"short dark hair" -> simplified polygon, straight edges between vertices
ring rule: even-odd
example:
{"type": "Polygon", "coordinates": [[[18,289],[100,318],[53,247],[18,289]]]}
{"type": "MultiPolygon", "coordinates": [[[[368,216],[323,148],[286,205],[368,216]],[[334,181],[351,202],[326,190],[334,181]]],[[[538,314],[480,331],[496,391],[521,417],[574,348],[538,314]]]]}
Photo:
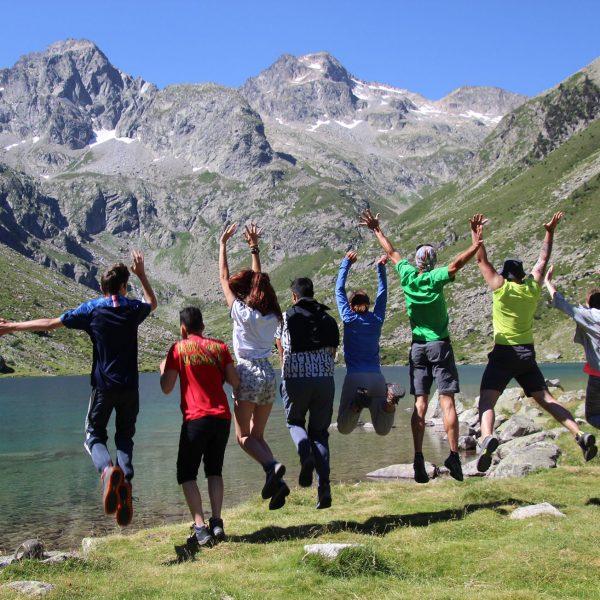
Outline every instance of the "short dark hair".
{"type": "Polygon", "coordinates": [[[117,295],[121,290],[124,285],[126,286],[128,282],[130,273],[128,267],[122,263],[116,263],[101,276],[101,289],[104,294],[117,295]]]}
{"type": "Polygon", "coordinates": [[[313,283],[311,279],[307,277],[300,277],[295,279],[291,282],[290,289],[299,297],[314,298],[314,290],[313,283]]]}
{"type": "Polygon", "coordinates": [[[192,306],[183,308],[180,312],[180,324],[184,325],[189,333],[199,333],[203,331],[204,327],[203,316],[201,310],[197,307],[192,306]]]}
{"type": "Polygon", "coordinates": [[[589,308],[600,309],[600,288],[595,288],[590,290],[587,297],[587,301],[589,308]]]}

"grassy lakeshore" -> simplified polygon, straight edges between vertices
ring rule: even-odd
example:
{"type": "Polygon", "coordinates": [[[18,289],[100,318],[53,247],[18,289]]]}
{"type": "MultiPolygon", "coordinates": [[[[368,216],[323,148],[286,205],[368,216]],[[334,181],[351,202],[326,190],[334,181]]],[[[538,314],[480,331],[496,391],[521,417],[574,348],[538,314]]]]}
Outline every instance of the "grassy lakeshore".
{"type": "MultiPolygon", "coordinates": [[[[600,598],[597,581],[600,499],[598,488],[600,467],[584,466],[567,439],[560,442],[567,451],[565,466],[521,479],[452,481],[440,479],[422,487],[412,483],[361,483],[334,487],[334,506],[325,512],[314,510],[314,492],[294,489],[284,510],[269,513],[257,498],[224,513],[229,542],[201,552],[193,562],[175,564],[173,545],[182,543],[189,532],[186,524],[156,528],[129,535],[104,538],[88,562],[73,562],[52,566],[28,562],[11,566],[0,572],[0,584],[13,580],[36,579],[57,585],[48,598],[138,599],[143,598],[181,599],[186,598],[416,598],[447,599],[471,597],[481,599],[600,598]],[[331,541],[364,544],[364,548],[344,553],[332,563],[304,558],[304,544],[331,541]],[[565,518],[539,517],[522,521],[509,520],[508,515],[517,506],[549,501],[566,514],[565,518]]],[[[18,598],[14,593],[0,590],[0,598],[18,598]]]]}

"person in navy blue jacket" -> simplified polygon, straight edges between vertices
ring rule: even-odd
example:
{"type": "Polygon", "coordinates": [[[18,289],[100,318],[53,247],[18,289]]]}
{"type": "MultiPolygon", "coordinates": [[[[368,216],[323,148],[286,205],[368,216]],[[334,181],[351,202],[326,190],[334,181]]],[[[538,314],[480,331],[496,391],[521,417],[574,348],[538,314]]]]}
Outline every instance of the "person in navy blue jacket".
{"type": "Polygon", "coordinates": [[[144,301],[127,297],[127,288],[130,272],[127,266],[122,263],[113,265],[100,279],[103,296],[86,302],[56,318],[48,318],[18,323],[0,319],[0,335],[25,331],[49,331],[62,327],[86,331],[93,345],[93,358],[91,374],[92,391],[86,420],[84,445],[101,477],[103,506],[106,514],[115,514],[118,525],[125,526],[130,524],[133,514],[131,479],[134,473],[132,462],[133,440],[139,407],[138,380],[138,327],[157,306],[157,300],[146,275],[143,254],[134,251],[131,271],[139,278],[144,294],[144,301]],[[115,427],[116,465],[112,460],[107,447],[107,426],[113,410],[116,414],[115,427]]]}
{"type": "Polygon", "coordinates": [[[364,290],[353,291],[348,297],[346,290],[346,281],[350,268],[357,259],[357,252],[351,251],[346,254],[340,266],[336,287],[336,300],[344,330],[343,347],[347,371],[342,391],[337,422],[338,431],[343,434],[351,433],[357,426],[362,408],[370,409],[372,423],[376,432],[380,435],[386,435],[393,426],[396,405],[399,395],[388,394],[388,388],[380,367],[380,335],[385,318],[387,299],[386,254],[377,261],[378,279],[378,288],[373,311],[369,311],[370,299],[364,290]]]}

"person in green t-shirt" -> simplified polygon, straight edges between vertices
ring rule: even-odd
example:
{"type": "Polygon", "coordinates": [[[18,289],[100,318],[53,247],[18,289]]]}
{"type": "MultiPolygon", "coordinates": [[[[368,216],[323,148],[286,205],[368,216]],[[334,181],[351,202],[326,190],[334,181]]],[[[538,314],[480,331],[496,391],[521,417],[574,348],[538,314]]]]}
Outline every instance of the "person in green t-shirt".
{"type": "Polygon", "coordinates": [[[405,297],[406,308],[412,331],[412,341],[409,359],[411,394],[415,396],[415,405],[411,421],[415,452],[414,463],[415,481],[426,484],[429,480],[422,449],[425,426],[425,419],[432,382],[435,378],[451,453],[444,463],[453,478],[462,481],[463,477],[461,463],[458,454],[458,440],[459,428],[454,397],[459,391],[458,374],[448,330],[449,319],[443,288],[454,280],[455,275],[477,252],[479,244],[475,239],[469,248],[454,258],[448,266],[435,268],[437,257],[435,249],[429,244],[419,246],[415,253],[415,267],[401,256],[381,230],[378,214],[374,216],[369,209],[362,213],[360,224],[373,231],[384,250],[395,265],[405,297]]]}
{"type": "MultiPolygon", "coordinates": [[[[554,231],[565,213],[557,212],[549,222],[544,224],[546,232],[539,258],[530,275],[526,276],[522,261],[515,259],[506,259],[499,274],[489,261],[483,242],[477,252],[477,262],[482,275],[493,293],[493,324],[495,345],[488,357],[488,362],[482,378],[479,405],[481,429],[481,451],[477,465],[479,472],[486,472],[491,465],[493,454],[500,442],[493,434],[495,417],[494,408],[499,397],[513,376],[526,394],[534,400],[572,433],[583,452],[586,461],[592,459],[597,453],[595,436],[581,432],[571,413],[554,399],[547,388],[545,379],[536,361],[533,334],[533,322],[541,291],[541,285],[552,250],[554,231]]],[[[487,219],[481,214],[477,214],[471,220],[472,240],[483,241],[483,226],[487,219]]]]}

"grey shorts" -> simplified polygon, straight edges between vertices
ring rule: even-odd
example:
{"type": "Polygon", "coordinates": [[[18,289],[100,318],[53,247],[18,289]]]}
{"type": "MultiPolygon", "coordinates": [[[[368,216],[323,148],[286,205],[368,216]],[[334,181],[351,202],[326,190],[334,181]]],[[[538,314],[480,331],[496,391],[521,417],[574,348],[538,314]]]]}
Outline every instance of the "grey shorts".
{"type": "Polygon", "coordinates": [[[537,392],[547,389],[544,377],[536,361],[534,345],[504,345],[496,344],[493,349],[488,355],[488,362],[482,378],[481,390],[495,390],[502,393],[512,378],[521,386],[528,397],[537,392]]]}
{"type": "Polygon", "coordinates": [[[419,342],[413,341],[410,351],[410,393],[415,396],[429,395],[434,378],[440,394],[455,394],[460,392],[458,373],[455,362],[452,346],[449,340],[441,340],[429,342],[419,342]]]}
{"type": "Polygon", "coordinates": [[[585,407],[585,417],[589,424],[597,428],[600,428],[600,377],[590,375],[588,381],[586,392],[585,407]]]}

